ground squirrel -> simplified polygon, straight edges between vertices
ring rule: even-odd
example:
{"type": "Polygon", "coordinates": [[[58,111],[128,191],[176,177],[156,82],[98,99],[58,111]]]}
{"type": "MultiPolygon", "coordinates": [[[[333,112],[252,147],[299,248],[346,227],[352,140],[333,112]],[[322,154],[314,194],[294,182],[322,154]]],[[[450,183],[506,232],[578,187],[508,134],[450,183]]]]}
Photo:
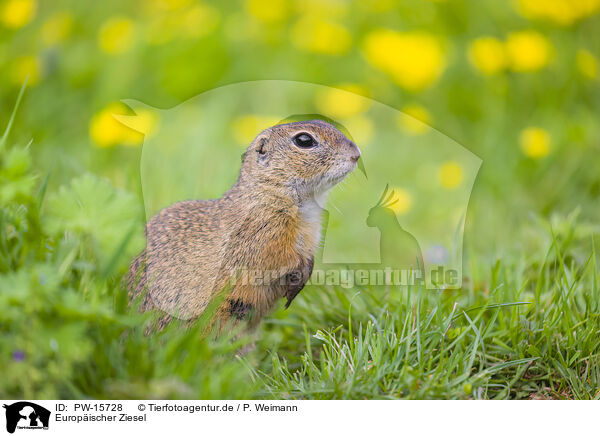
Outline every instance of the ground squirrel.
{"type": "Polygon", "coordinates": [[[197,318],[221,289],[229,288],[214,318],[222,325],[244,321],[253,327],[282,298],[287,298],[286,308],[305,285],[312,271],[315,252],[320,242],[322,203],[327,192],[354,169],[361,155],[358,147],[330,123],[318,119],[276,125],[261,132],[243,154],[240,174],[234,186],[219,199],[180,202],[162,210],[148,222],[146,227],[147,247],[132,263],[129,272],[128,285],[132,298],[145,292],[141,305],[142,310],[157,308],[167,313],[163,325],[173,316],[188,320],[197,318]]]}

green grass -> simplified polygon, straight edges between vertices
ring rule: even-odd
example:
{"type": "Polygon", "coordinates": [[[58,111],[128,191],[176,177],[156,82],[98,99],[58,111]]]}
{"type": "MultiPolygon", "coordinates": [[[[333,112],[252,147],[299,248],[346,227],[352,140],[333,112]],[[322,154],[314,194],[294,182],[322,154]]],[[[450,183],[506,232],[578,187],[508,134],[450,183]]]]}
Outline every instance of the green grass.
{"type": "Polygon", "coordinates": [[[510,267],[496,261],[481,282],[457,291],[438,292],[415,289],[408,290],[317,288],[307,289],[289,311],[280,310],[264,323],[257,335],[256,350],[242,358],[234,356],[242,344],[223,339],[216,341],[202,339],[199,328],[184,331],[177,325],[154,337],[144,337],[141,327],[125,331],[122,327],[112,330],[98,329],[94,357],[81,371],[70,396],[143,398],[149,396],[170,397],[299,399],[430,398],[466,399],[471,398],[555,398],[600,399],[600,295],[598,287],[597,255],[593,248],[585,261],[577,265],[563,239],[555,235],[546,256],[510,267]]]}
{"type": "Polygon", "coordinates": [[[367,290],[357,293],[338,290],[315,290],[305,297],[300,310],[289,324],[297,334],[304,324],[303,342],[284,340],[285,348],[271,354],[270,365],[254,370],[268,396],[290,398],[570,398],[584,399],[600,398],[600,346],[597,338],[600,328],[596,253],[592,252],[584,265],[564,264],[569,253],[560,249],[560,240],[554,239],[546,258],[529,260],[518,267],[506,267],[499,261],[489,270],[489,278],[468,289],[447,293],[413,290],[400,295],[378,296],[367,290]],[[317,330],[312,326],[327,326],[317,330]]]}

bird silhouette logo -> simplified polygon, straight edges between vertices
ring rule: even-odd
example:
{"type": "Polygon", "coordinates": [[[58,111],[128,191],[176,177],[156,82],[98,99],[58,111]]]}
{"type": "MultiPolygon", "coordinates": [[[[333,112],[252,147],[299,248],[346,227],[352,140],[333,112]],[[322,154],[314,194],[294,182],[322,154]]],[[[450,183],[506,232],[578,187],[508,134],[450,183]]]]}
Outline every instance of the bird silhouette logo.
{"type": "Polygon", "coordinates": [[[423,277],[424,265],[421,249],[417,240],[412,234],[402,228],[396,214],[392,208],[399,200],[395,195],[394,190],[390,190],[387,184],[379,200],[370,210],[366,222],[367,226],[377,228],[380,233],[380,255],[382,267],[390,267],[401,270],[410,270],[414,272],[416,277],[420,279],[423,277]]]}

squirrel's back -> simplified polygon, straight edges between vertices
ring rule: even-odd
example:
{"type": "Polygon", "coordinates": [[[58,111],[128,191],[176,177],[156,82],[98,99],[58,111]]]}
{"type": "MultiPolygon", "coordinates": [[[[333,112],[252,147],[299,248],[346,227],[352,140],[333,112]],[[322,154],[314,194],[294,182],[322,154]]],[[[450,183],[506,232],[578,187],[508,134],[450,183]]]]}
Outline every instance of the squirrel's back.
{"type": "Polygon", "coordinates": [[[218,200],[193,200],[176,203],[163,209],[148,222],[146,228],[146,250],[132,262],[129,277],[129,288],[136,297],[144,290],[153,289],[145,297],[141,307],[145,310],[156,308],[164,309],[171,308],[177,313],[170,313],[187,319],[190,313],[200,314],[210,299],[204,288],[213,278],[214,272],[212,266],[220,242],[221,224],[218,209],[218,200]],[[194,302],[189,305],[179,307],[178,301],[194,302]],[[181,285],[183,277],[187,278],[185,287],[181,285]]]}

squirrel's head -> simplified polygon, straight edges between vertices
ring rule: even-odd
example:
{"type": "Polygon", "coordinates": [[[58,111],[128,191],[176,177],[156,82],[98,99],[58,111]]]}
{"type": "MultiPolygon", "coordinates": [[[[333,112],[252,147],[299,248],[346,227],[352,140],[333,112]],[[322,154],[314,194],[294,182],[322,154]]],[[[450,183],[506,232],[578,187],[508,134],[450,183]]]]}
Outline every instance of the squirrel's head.
{"type": "Polygon", "coordinates": [[[245,153],[242,166],[242,176],[252,182],[265,184],[275,189],[284,189],[300,199],[323,193],[337,184],[355,168],[361,155],[359,148],[342,133],[331,124],[320,120],[310,120],[277,125],[264,130],[254,140],[245,153]]]}

